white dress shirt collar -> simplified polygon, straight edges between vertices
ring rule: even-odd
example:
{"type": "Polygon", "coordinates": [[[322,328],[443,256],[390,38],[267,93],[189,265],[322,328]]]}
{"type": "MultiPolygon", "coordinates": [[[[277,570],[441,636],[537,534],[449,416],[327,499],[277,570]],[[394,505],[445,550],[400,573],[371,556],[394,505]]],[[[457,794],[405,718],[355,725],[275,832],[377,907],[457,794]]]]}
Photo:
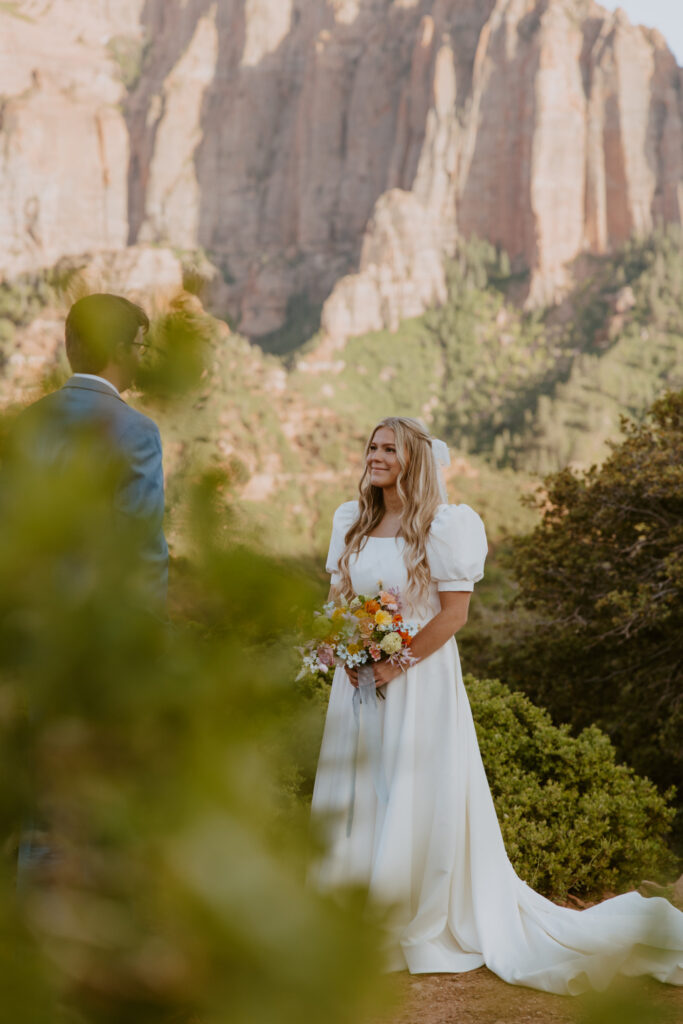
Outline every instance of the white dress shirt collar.
{"type": "Polygon", "coordinates": [[[73,373],[73,378],[84,378],[97,381],[108,386],[116,395],[120,397],[120,393],[114,384],[110,381],[100,376],[86,373],[73,373]]]}

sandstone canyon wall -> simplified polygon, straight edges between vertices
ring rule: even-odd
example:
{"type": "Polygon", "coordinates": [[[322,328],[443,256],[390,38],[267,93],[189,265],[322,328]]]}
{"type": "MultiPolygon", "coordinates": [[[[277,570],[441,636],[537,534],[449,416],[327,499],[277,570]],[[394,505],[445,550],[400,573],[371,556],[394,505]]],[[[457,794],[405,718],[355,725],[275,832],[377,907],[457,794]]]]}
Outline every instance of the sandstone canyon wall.
{"type": "Polygon", "coordinates": [[[54,262],[61,255],[151,243],[207,251],[225,276],[224,303],[243,331],[255,338],[281,326],[294,295],[324,304],[323,325],[332,341],[417,314],[444,294],[443,264],[461,236],[482,235],[505,248],[518,268],[530,268],[531,301],[549,298],[564,286],[569,263],[583,251],[602,252],[659,222],[681,222],[683,203],[683,76],[662,37],[589,0],[21,0],[0,10],[0,272],[10,275],[54,262]]]}
{"type": "Polygon", "coordinates": [[[119,106],[123,92],[102,40],[126,31],[138,21],[143,0],[30,0],[0,6],[0,271],[11,276],[27,270],[52,264],[64,254],[125,246],[128,238],[127,191],[129,136],[119,106]]]}

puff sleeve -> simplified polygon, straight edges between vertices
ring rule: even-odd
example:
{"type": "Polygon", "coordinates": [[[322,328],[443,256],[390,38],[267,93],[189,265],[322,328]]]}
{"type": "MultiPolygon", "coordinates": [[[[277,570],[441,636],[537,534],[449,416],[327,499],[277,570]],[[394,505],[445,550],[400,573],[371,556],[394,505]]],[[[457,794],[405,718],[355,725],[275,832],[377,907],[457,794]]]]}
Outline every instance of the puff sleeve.
{"type": "Polygon", "coordinates": [[[326,564],[326,571],[331,574],[331,582],[334,586],[342,580],[338,570],[338,562],[344,550],[346,533],[358,516],[358,501],[349,501],[338,507],[334,514],[332,532],[326,564]]]}
{"type": "Polygon", "coordinates": [[[482,579],[485,559],[488,551],[484,525],[478,514],[466,504],[441,506],[433,520],[427,545],[427,555],[433,580],[437,583],[438,591],[472,591],[475,583],[482,579]]]}

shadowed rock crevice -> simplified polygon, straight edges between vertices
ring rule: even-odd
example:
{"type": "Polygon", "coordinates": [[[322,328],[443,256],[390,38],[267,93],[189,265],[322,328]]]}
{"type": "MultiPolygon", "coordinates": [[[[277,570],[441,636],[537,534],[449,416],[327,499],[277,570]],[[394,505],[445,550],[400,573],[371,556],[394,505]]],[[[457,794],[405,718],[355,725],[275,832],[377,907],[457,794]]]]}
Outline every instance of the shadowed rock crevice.
{"type": "Polygon", "coordinates": [[[473,97],[473,108],[466,153],[462,164],[458,226],[463,236],[486,238],[508,251],[514,272],[535,266],[538,258],[536,217],[532,201],[534,147],[537,143],[537,81],[540,65],[539,35],[547,2],[528,13],[517,25],[507,14],[500,3],[486,28],[485,44],[480,51],[473,97]]]}
{"type": "Polygon", "coordinates": [[[216,6],[215,0],[189,0],[185,3],[180,0],[145,0],[140,19],[144,36],[148,42],[148,51],[143,72],[134,91],[128,95],[124,107],[130,138],[130,151],[128,184],[129,244],[137,244],[146,217],[150,166],[155,152],[159,128],[166,112],[165,87],[169,77],[187,50],[195,33],[198,21],[216,6]]]}

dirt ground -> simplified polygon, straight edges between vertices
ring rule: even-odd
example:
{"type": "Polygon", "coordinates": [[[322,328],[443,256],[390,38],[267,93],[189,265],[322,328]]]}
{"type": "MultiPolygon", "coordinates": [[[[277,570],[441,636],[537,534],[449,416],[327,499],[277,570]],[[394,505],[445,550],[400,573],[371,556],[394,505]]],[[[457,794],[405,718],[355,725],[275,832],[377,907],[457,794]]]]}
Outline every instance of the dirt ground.
{"type": "Polygon", "coordinates": [[[614,985],[607,994],[576,997],[557,996],[506,984],[485,968],[456,975],[399,976],[396,981],[400,1009],[372,1024],[683,1024],[683,989],[649,980],[625,980],[614,985]]]}

